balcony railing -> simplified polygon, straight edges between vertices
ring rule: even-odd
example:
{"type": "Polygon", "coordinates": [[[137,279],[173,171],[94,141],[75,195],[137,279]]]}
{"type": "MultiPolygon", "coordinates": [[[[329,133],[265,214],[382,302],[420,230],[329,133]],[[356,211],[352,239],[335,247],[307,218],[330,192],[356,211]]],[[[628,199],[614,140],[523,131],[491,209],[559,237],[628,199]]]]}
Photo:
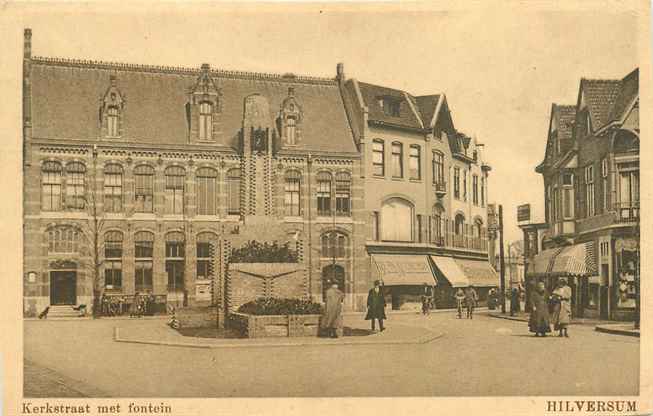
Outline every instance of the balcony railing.
{"type": "Polygon", "coordinates": [[[474,226],[467,224],[460,225],[456,229],[454,221],[443,219],[439,231],[435,223],[430,238],[430,243],[442,247],[449,247],[474,250],[487,252],[488,248],[488,235],[487,228],[474,226]]]}
{"type": "Polygon", "coordinates": [[[639,221],[639,202],[633,203],[625,203],[615,204],[614,208],[616,212],[616,222],[635,222],[639,221]]]}
{"type": "Polygon", "coordinates": [[[444,181],[439,181],[434,184],[436,196],[441,197],[445,195],[446,193],[446,182],[444,181]]]}

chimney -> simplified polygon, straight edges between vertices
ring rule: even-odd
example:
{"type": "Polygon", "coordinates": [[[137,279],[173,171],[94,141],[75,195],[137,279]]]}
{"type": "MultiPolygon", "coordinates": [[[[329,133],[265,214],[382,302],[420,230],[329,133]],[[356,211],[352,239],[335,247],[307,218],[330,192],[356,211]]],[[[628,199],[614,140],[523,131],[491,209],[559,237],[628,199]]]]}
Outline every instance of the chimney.
{"type": "Polygon", "coordinates": [[[345,78],[344,69],[344,64],[342,63],[338,63],[337,66],[337,73],[336,78],[339,80],[343,80],[343,82],[345,78]]]}
{"type": "Polygon", "coordinates": [[[24,58],[26,59],[30,59],[32,54],[31,51],[31,44],[32,32],[30,28],[26,28],[24,31],[24,58]]]}

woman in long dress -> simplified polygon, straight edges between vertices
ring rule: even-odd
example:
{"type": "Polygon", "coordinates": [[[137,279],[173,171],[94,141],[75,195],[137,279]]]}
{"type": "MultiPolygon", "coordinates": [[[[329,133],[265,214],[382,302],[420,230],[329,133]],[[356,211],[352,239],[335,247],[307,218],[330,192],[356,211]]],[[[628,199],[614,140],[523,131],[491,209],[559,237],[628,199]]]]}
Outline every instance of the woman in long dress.
{"type": "Polygon", "coordinates": [[[552,319],[554,324],[554,329],[559,331],[559,337],[563,336],[568,337],[568,326],[571,320],[571,304],[570,304],[572,293],[571,288],[567,285],[567,281],[564,277],[558,280],[557,288],[553,291],[552,295],[556,300],[552,315],[552,319]]]}
{"type": "Polygon", "coordinates": [[[543,282],[538,282],[536,289],[531,296],[531,301],[533,310],[530,316],[529,323],[529,331],[535,333],[535,336],[546,336],[546,333],[551,332],[550,325],[550,320],[548,306],[549,296],[546,290],[543,282]]]}

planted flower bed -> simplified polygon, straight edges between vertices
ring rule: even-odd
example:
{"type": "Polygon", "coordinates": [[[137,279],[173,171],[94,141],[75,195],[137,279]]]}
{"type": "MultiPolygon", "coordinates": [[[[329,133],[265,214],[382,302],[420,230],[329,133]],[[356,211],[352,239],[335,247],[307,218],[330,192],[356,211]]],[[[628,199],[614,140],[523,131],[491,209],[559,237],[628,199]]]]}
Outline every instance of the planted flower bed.
{"type": "Polygon", "coordinates": [[[230,314],[229,321],[231,328],[238,331],[244,336],[249,338],[272,337],[289,337],[318,336],[319,326],[322,309],[321,305],[307,300],[294,299],[261,298],[242,305],[236,312],[230,314]]]}

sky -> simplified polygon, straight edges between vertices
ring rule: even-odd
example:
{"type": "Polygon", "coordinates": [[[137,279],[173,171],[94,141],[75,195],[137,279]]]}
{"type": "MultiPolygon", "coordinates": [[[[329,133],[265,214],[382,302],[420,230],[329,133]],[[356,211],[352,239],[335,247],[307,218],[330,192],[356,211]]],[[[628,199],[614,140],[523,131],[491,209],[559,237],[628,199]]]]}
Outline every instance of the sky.
{"type": "Polygon", "coordinates": [[[485,144],[485,159],[492,167],[489,182],[489,200],[503,205],[506,241],[522,238],[516,223],[516,205],[530,202],[538,220],[542,218],[543,188],[541,178],[533,169],[543,158],[552,103],[576,104],[580,78],[621,78],[639,65],[637,53],[637,15],[623,8],[603,7],[597,2],[585,2],[595,8],[578,11],[571,8],[555,11],[542,7],[526,9],[516,2],[487,3],[491,7],[456,7],[449,10],[420,7],[336,6],[273,6],[262,8],[252,5],[239,8],[215,5],[208,7],[198,6],[124,9],[60,6],[56,9],[37,8],[13,22],[33,29],[33,55],[174,66],[197,67],[206,62],[214,68],[334,77],[337,62],[343,62],[346,76],[367,82],[405,90],[414,95],[445,93],[457,128],[485,144]]]}

